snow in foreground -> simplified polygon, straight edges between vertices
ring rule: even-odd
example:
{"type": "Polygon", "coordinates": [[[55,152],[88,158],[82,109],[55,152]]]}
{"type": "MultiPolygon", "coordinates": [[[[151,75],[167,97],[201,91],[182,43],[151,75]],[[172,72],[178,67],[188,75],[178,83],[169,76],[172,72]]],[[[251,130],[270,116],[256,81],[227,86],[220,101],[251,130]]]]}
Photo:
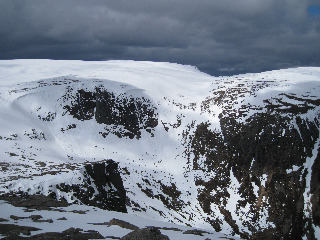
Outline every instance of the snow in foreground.
{"type": "MultiPolygon", "coordinates": [[[[111,239],[120,238],[131,232],[132,230],[116,225],[108,225],[107,223],[114,219],[122,220],[139,228],[151,227],[158,227],[163,235],[167,235],[172,240],[178,239],[185,240],[224,239],[229,238],[230,236],[220,233],[204,230],[202,236],[191,234],[184,234],[185,231],[195,229],[190,227],[168,223],[150,220],[130,214],[108,211],[84,205],[73,205],[66,207],[55,207],[50,210],[32,210],[21,207],[15,207],[8,203],[0,199],[1,218],[0,219],[3,224],[15,224],[21,226],[35,227],[41,230],[31,232],[31,236],[33,235],[49,232],[62,232],[70,228],[80,228],[84,231],[88,231],[93,230],[98,232],[106,239],[111,239]],[[32,215],[40,215],[42,218],[38,220],[32,220],[32,215]]],[[[30,236],[21,234],[20,236],[30,237],[30,236]]],[[[232,237],[232,239],[237,239],[239,238],[232,237]]]]}

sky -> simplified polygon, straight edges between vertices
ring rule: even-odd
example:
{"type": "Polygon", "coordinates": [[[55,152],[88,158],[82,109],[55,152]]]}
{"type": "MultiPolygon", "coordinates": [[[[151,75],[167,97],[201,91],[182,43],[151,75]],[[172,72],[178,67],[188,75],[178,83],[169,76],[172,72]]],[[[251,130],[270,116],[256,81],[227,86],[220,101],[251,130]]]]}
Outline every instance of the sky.
{"type": "Polygon", "coordinates": [[[196,66],[201,70],[214,76],[263,71],[277,69],[302,66],[320,66],[320,5],[318,0],[197,0],[76,0],[0,0],[0,59],[69,59],[94,60],[129,60],[171,62],[196,66]]]}

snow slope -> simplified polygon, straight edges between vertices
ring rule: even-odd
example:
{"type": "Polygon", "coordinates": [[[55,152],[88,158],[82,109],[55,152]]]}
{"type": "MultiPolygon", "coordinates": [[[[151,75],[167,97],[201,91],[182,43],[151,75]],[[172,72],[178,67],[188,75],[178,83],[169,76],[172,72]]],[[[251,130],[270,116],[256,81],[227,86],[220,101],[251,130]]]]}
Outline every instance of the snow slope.
{"type": "MultiPolygon", "coordinates": [[[[119,163],[121,174],[128,199],[127,208],[129,213],[145,218],[211,230],[215,224],[208,218],[215,219],[220,224],[216,229],[223,233],[240,235],[244,237],[256,231],[275,227],[268,212],[268,197],[263,198],[263,190],[271,180],[271,173],[266,170],[257,173],[257,181],[251,180],[252,195],[256,197],[255,203],[265,201],[263,206],[259,211],[259,227],[253,230],[245,223],[252,221],[253,217],[250,208],[252,203],[240,207],[239,201],[246,198],[240,190],[244,180],[234,168],[239,164],[224,166],[227,181],[225,203],[221,203],[222,207],[212,202],[209,206],[211,210],[206,210],[205,203],[199,199],[199,194],[216,196],[222,189],[223,184],[212,190],[205,184],[198,184],[197,181],[208,182],[218,176],[217,172],[210,170],[208,163],[209,155],[217,150],[201,140],[195,141],[200,124],[207,123],[207,131],[227,140],[230,132],[237,131],[228,129],[221,123],[226,119],[232,119],[242,127],[256,116],[276,112],[288,118],[287,127],[281,130],[285,137],[290,129],[297,129],[302,139],[301,127],[297,125],[297,116],[304,122],[315,122],[315,129],[319,131],[319,116],[320,68],[313,67],[289,69],[227,77],[213,77],[203,73],[191,66],[167,63],[124,61],[88,62],[80,61],[25,60],[0,61],[0,166],[2,170],[0,176],[0,193],[16,192],[21,191],[31,194],[41,193],[47,195],[52,191],[72,202],[72,195],[57,190],[55,186],[61,183],[77,183],[84,164],[110,159],[119,163]],[[137,132],[124,124],[97,123],[98,107],[90,110],[90,114],[80,117],[71,112],[81,112],[79,100],[83,92],[96,97],[100,90],[113,94],[119,107],[114,108],[120,119],[122,106],[127,100],[134,99],[136,108],[140,109],[137,103],[145,102],[148,115],[142,115],[137,132]],[[156,125],[148,125],[149,112],[158,120],[156,125]],[[230,213],[232,221],[226,221],[226,212],[230,213]],[[237,228],[232,222],[236,222],[237,228]]],[[[283,170],[289,174],[293,172],[308,173],[304,196],[305,211],[310,205],[311,169],[318,155],[319,134],[312,137],[312,154],[283,170]]],[[[253,170],[259,160],[251,158],[249,165],[253,170]]],[[[317,237],[320,233],[319,226],[313,223],[312,227],[317,237]]],[[[0,208],[7,208],[6,203],[2,203],[0,208]]],[[[99,211],[97,218],[105,213],[99,211]]],[[[233,152],[233,157],[239,153],[233,152]]]]}
{"type": "MultiPolygon", "coordinates": [[[[0,201],[2,212],[1,218],[6,220],[3,224],[14,224],[22,226],[38,228],[40,230],[31,231],[31,237],[34,235],[50,232],[61,232],[71,228],[78,228],[82,229],[82,232],[94,231],[98,232],[107,239],[111,239],[120,238],[131,232],[132,230],[120,225],[109,223],[113,219],[121,220],[131,224],[139,228],[153,227],[154,226],[160,228],[161,233],[167,236],[171,239],[176,239],[191,240],[195,239],[199,240],[204,239],[225,239],[229,237],[228,235],[207,230],[205,231],[197,229],[204,232],[202,236],[198,235],[183,233],[189,230],[194,230],[194,228],[175,224],[155,221],[143,218],[135,215],[103,210],[84,205],[73,205],[66,207],[56,207],[49,210],[33,210],[25,211],[27,208],[15,207],[4,201],[0,201]],[[31,216],[42,216],[37,220],[31,216]]],[[[23,235],[27,237],[29,235],[23,235]]]]}

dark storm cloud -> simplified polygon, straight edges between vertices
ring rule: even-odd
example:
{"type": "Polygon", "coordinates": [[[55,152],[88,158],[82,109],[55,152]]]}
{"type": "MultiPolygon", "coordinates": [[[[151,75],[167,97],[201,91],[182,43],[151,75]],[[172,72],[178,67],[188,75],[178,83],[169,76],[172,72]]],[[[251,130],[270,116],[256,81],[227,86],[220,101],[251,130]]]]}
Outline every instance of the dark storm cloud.
{"type": "Polygon", "coordinates": [[[316,14],[310,14],[310,6],[317,6],[316,1],[308,0],[244,0],[240,1],[228,0],[221,1],[205,0],[196,1],[192,0],[123,0],[119,1],[99,0],[61,0],[56,1],[40,0],[0,0],[0,59],[23,58],[82,59],[87,60],[126,59],[176,62],[195,65],[207,72],[214,74],[220,74],[246,72],[251,72],[295,66],[315,65],[320,66],[320,16],[316,14]]]}

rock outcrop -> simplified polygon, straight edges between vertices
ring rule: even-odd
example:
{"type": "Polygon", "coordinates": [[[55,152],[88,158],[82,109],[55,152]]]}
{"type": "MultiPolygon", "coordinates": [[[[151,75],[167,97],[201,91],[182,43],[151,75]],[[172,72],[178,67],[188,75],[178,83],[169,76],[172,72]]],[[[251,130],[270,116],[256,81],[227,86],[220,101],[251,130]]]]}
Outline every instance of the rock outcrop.
{"type": "Polygon", "coordinates": [[[161,234],[160,230],[158,228],[150,227],[151,228],[147,228],[136,230],[128,234],[121,238],[121,240],[161,240],[169,240],[169,237],[165,235],[161,234]]]}
{"type": "Polygon", "coordinates": [[[127,212],[126,203],[127,198],[122,179],[116,162],[112,160],[106,160],[101,162],[87,163],[80,171],[75,169],[77,176],[76,182],[74,179],[64,181],[58,184],[52,185],[37,185],[37,193],[25,191],[12,191],[9,193],[0,195],[0,200],[9,201],[12,205],[34,209],[49,209],[52,207],[67,206],[71,203],[79,202],[86,205],[93,206],[108,210],[126,213],[127,212]],[[68,203],[66,198],[68,198],[69,203],[68,203]]]}
{"type": "Polygon", "coordinates": [[[128,137],[131,139],[135,138],[139,139],[141,136],[141,131],[145,130],[151,134],[156,126],[158,125],[158,115],[155,108],[149,99],[142,97],[134,97],[124,94],[117,95],[113,92],[106,90],[101,86],[95,88],[95,92],[86,91],[82,89],[78,90],[75,95],[70,92],[74,89],[68,88],[66,93],[64,99],[72,100],[70,105],[65,105],[63,108],[76,119],[83,121],[95,118],[97,123],[106,125],[105,131],[100,133],[104,138],[110,133],[117,135],[119,138],[128,137]],[[110,125],[123,127],[123,129],[108,129],[110,125]]]}
{"type": "Polygon", "coordinates": [[[59,201],[58,201],[52,197],[39,194],[34,195],[30,195],[26,193],[21,192],[19,193],[14,193],[2,195],[0,196],[0,200],[3,200],[8,202],[14,206],[17,207],[23,207],[28,209],[45,210],[49,210],[54,207],[65,207],[70,205],[63,199],[59,201]]]}
{"type": "MultiPolygon", "coordinates": [[[[82,182],[77,184],[73,184],[61,183],[55,187],[60,191],[72,194],[74,198],[87,205],[94,206],[104,209],[121,212],[127,212],[126,205],[126,192],[124,188],[122,179],[118,170],[118,164],[112,160],[107,160],[105,161],[88,164],[84,166],[83,177],[82,182]]],[[[53,191],[50,195],[56,195],[53,191]]]]}
{"type": "Polygon", "coordinates": [[[319,122],[317,118],[313,121],[303,120],[299,117],[289,118],[273,112],[269,112],[253,115],[244,123],[240,123],[234,118],[220,116],[221,132],[209,131],[209,123],[203,123],[198,125],[191,142],[191,147],[193,155],[193,169],[200,170],[212,176],[209,180],[197,179],[195,183],[200,187],[198,198],[204,212],[212,216],[208,220],[218,232],[222,222],[227,221],[235,233],[245,238],[262,239],[269,237],[276,239],[299,239],[306,235],[311,239],[316,239],[311,224],[319,225],[319,155],[316,159],[312,168],[311,192],[313,196],[311,209],[313,220],[306,218],[304,213],[305,193],[307,186],[307,174],[311,174],[304,166],[313,155],[313,149],[319,136],[319,122]],[[236,204],[236,212],[231,213],[225,207],[231,199],[228,190],[235,180],[238,184],[237,193],[241,199],[236,204]],[[224,219],[214,217],[217,212],[213,212],[212,205],[218,206],[217,210],[223,215],[224,219]],[[235,219],[243,219],[242,224],[251,232],[246,232],[239,229],[239,222],[235,219]],[[260,219],[266,214],[268,215],[267,224],[260,219]],[[199,161],[203,155],[206,161],[199,161]],[[293,122],[298,128],[292,127],[293,122]],[[253,190],[258,188],[258,194],[253,190]]]}

